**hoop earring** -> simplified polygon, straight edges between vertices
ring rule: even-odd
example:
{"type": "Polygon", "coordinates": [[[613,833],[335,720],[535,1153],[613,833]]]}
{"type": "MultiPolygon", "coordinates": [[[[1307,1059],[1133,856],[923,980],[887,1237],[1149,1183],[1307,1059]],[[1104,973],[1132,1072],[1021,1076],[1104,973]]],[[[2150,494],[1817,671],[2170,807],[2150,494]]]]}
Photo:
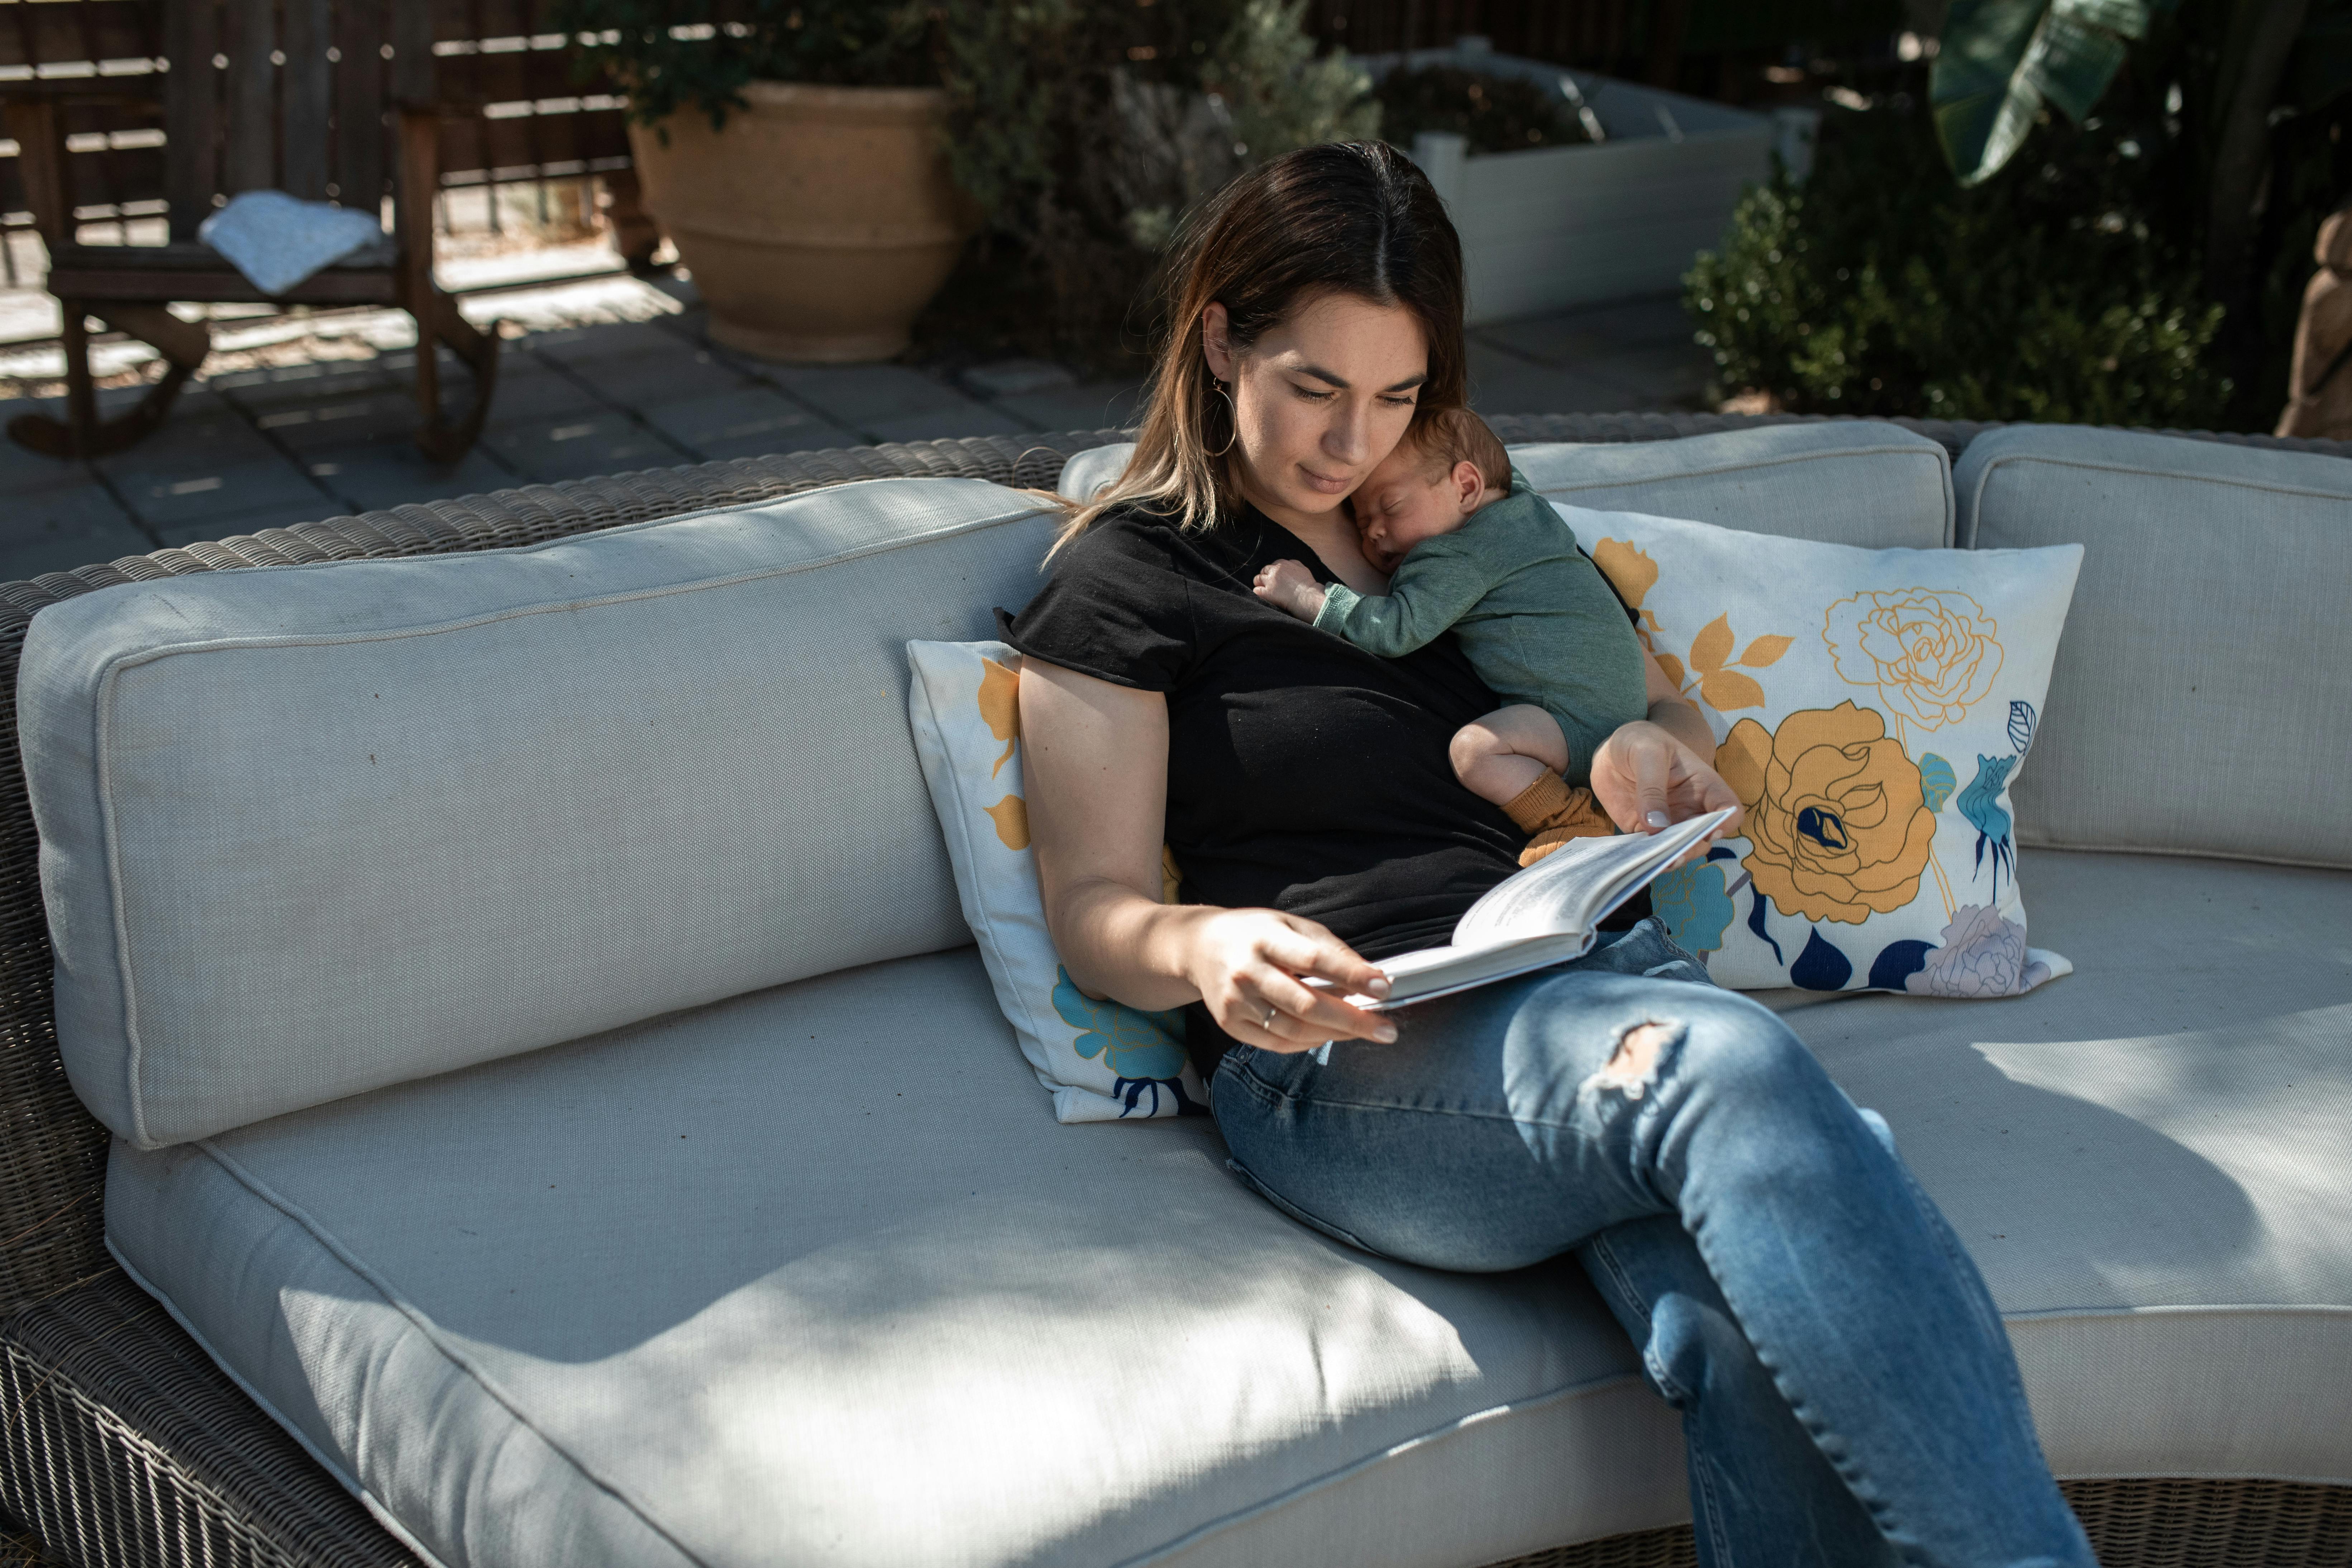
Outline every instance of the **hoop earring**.
{"type": "Polygon", "coordinates": [[[1237,407],[1221,382],[1213,380],[1213,389],[1227,402],[1229,413],[1229,431],[1228,439],[1223,447],[1213,452],[1205,452],[1205,456],[1212,458],[1221,458],[1231,451],[1238,434],[1238,421],[1237,407]]]}

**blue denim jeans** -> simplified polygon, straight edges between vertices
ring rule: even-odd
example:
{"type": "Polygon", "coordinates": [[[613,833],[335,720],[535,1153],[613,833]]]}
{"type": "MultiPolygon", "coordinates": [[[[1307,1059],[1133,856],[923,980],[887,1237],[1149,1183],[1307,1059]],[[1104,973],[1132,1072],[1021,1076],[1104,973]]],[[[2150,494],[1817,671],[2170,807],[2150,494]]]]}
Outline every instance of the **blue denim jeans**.
{"type": "Polygon", "coordinates": [[[1232,1049],[1213,1077],[1213,1110],[1239,1174],[1287,1214],[1363,1250],[1420,1265],[1465,1271],[1508,1270],[1573,1250],[1640,1352],[1647,1380],[1682,1415],[1699,1559],[1712,1568],[1864,1564],[2095,1566],[2087,1542],[2047,1471],[1997,1310],[1966,1251],[1895,1152],[1884,1123],[1856,1108],[1769,1010],[1719,988],[1650,921],[1572,964],[1397,1011],[1396,1043],[1339,1042],[1322,1054],[1232,1049]]]}

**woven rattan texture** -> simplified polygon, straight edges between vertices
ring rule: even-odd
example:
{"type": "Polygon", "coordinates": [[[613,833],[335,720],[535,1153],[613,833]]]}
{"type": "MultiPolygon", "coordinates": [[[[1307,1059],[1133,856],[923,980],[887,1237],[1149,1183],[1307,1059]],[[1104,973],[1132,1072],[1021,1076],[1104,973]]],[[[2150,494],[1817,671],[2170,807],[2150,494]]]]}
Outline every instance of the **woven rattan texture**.
{"type": "Polygon", "coordinates": [[[79,1564],[275,1568],[332,1563],[355,1568],[415,1568],[416,1562],[289,1436],[247,1399],[160,1308],[119,1271],[0,1321],[1,1499],[56,1551],[79,1564]]]}
{"type": "MultiPolygon", "coordinates": [[[[15,680],[26,627],[38,608],[103,586],[204,571],[503,548],[705,508],[753,502],[855,479],[907,475],[974,477],[1027,486],[1048,486],[1069,453],[1120,437],[1118,431],[843,449],[622,475],[339,518],[0,585],[0,1506],[35,1527],[61,1556],[91,1568],[119,1565],[406,1564],[415,1561],[219,1373],[174,1323],[112,1267],[101,1247],[100,1205],[106,1135],[73,1097],[58,1059],[51,1013],[51,958],[37,880],[37,844],[16,747],[15,680]]],[[[2352,1565],[2352,1491],[2265,1482],[2126,1481],[2070,1486],[2111,1566],[2352,1565]]],[[[1790,416],[1601,415],[1496,419],[1507,440],[1645,441],[1793,421],[1790,416]]],[[[1686,1529],[1619,1538],[1517,1559],[1511,1568],[1658,1568],[1692,1562],[1686,1529]]],[[[1902,421],[1958,452],[1981,426],[1902,421]]],[[[2352,455],[2352,445],[2214,437],[2352,455]]]]}
{"type": "Polygon", "coordinates": [[[1575,1545],[1555,1548],[1494,1564],[1490,1568],[1696,1568],[1696,1560],[1692,1530],[1687,1525],[1669,1529],[1637,1532],[1575,1545]]]}
{"type": "MultiPolygon", "coordinates": [[[[2066,1481],[2061,1484],[2105,1568],[2352,1568],[2352,1489],[2265,1480],[2131,1479],[2066,1481]]],[[[1688,1526],[1549,1550],[1495,1564],[1491,1568],[1695,1568],[1696,1560],[1688,1526]]]]}

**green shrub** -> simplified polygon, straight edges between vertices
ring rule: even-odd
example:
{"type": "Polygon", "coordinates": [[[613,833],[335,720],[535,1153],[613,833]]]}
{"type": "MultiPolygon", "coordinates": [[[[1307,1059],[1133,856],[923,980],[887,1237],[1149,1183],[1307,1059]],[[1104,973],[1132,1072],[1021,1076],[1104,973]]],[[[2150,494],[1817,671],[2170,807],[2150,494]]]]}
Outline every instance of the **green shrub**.
{"type": "Polygon", "coordinates": [[[1108,369],[1125,348],[1139,351],[1157,326],[1136,308],[1147,304],[1162,252],[1189,210],[1244,167],[1303,144],[1376,136],[1379,118],[1365,77],[1338,54],[1318,56],[1301,24],[1306,0],[1197,0],[1138,6],[1133,0],[993,0],[949,7],[944,14],[944,78],[952,100],[950,158],[956,178],[985,211],[991,237],[1021,248],[1049,313],[1030,347],[1108,369]]]}
{"type": "Polygon", "coordinates": [[[1383,137],[1401,148],[1410,150],[1414,137],[1423,132],[1450,132],[1466,136],[1472,153],[1492,153],[1539,146],[1578,144],[1590,140],[1578,118],[1557,96],[1529,79],[1486,76],[1460,68],[1442,65],[1389,73],[1375,88],[1383,137]]]}
{"type": "Polygon", "coordinates": [[[1791,411],[2181,426],[2221,423],[2232,392],[2211,351],[2222,311],[2202,300],[2193,258],[2171,237],[2181,230],[2162,146],[2120,123],[2045,124],[2008,168],[1975,189],[1960,190],[1943,165],[1926,112],[1902,102],[1869,110],[1831,110],[1810,181],[1795,185],[1781,170],[1741,202],[1721,250],[1703,255],[1685,280],[1685,301],[1727,391],[1763,390],[1791,411]]]}

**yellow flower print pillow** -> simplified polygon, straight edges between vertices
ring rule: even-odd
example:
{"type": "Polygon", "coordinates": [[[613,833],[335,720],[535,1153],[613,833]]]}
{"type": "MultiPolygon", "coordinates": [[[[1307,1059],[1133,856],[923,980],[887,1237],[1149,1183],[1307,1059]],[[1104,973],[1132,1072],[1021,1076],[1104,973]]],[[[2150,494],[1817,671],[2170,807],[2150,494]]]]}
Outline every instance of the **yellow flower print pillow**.
{"type": "MultiPolygon", "coordinates": [[[[1051,945],[1034,867],[1021,772],[1017,654],[1002,643],[917,642],[907,645],[911,672],[908,715],[917,750],[952,863],[961,904],[1000,1003],[1024,1058],[1053,1099],[1056,1118],[1063,1122],[1134,1120],[1206,1112],[1206,1094],[1186,1055],[1181,1012],[1147,1013],[1087,995],[1071,981],[1051,945]]],[[[1172,871],[1163,883],[1163,897],[1173,899],[1172,871]]]]}
{"type": "Polygon", "coordinates": [[[1727,987],[1891,991],[1956,998],[2015,994],[2072,968],[2063,957],[2028,946],[2009,786],[2030,751],[2082,554],[2079,545],[2018,551],[1866,550],[1748,533],[1696,522],[1559,508],[1637,616],[1641,638],[1718,737],[1717,769],[1745,807],[1740,835],[1653,886],[1653,907],[1682,945],[1708,955],[1711,974],[1727,987]]]}

